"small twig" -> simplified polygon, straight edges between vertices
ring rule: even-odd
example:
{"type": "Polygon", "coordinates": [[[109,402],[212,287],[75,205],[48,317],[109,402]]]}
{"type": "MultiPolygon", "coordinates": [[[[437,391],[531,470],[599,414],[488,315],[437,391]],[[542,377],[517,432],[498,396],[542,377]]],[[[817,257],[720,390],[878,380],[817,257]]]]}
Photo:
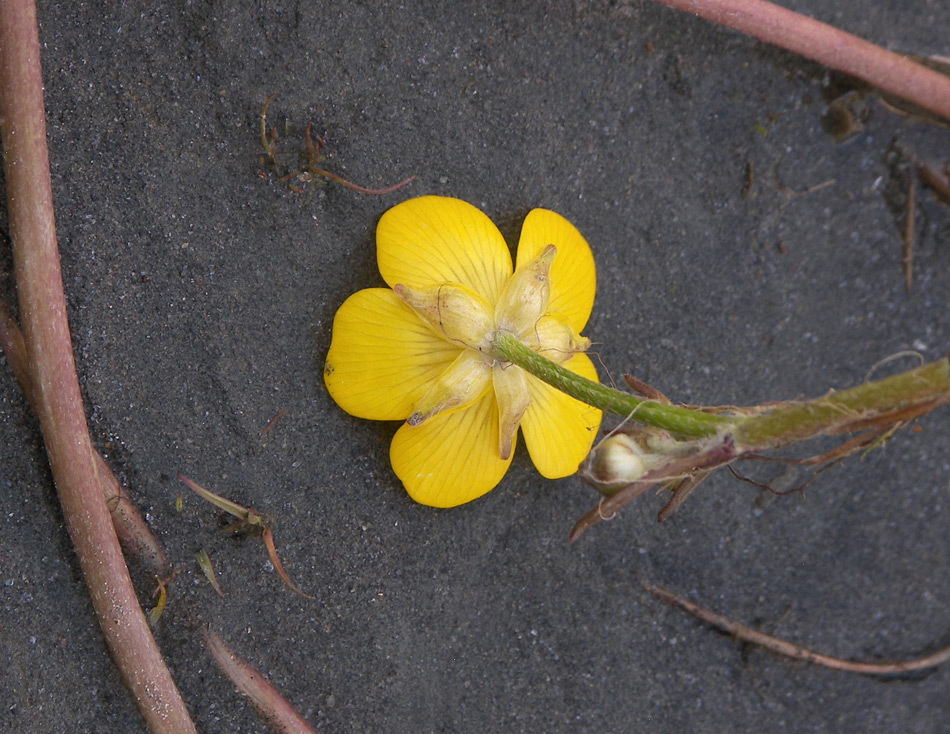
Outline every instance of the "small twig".
{"type": "MultiPolygon", "coordinates": [[[[259,114],[259,123],[260,141],[264,152],[280,182],[288,182],[295,177],[308,184],[316,175],[360,193],[370,195],[383,195],[396,190],[415,180],[416,176],[412,176],[394,185],[378,189],[362,187],[324,169],[319,165],[323,159],[321,152],[324,142],[321,136],[312,137],[310,124],[305,130],[305,142],[307,150],[307,166],[305,171],[297,170],[281,175],[277,155],[276,139],[277,135],[275,128],[268,132],[267,125],[267,111],[276,94],[271,94],[265,101],[259,114]]],[[[302,193],[303,189],[289,182],[287,187],[296,193],[302,193]]]]}
{"type": "Polygon", "coordinates": [[[308,153],[308,165],[307,170],[309,174],[320,176],[335,182],[360,193],[371,195],[380,195],[390,193],[415,180],[416,176],[412,176],[392,186],[380,189],[365,188],[352,183],[320,167],[323,157],[320,152],[325,145],[323,138],[319,136],[314,140],[311,134],[312,125],[308,125],[305,131],[305,141],[308,153]]]}
{"type": "Polygon", "coordinates": [[[307,169],[312,174],[326,178],[331,181],[338,183],[356,192],[369,195],[381,195],[390,193],[402,187],[415,180],[416,176],[412,176],[398,183],[388,187],[379,189],[366,188],[350,182],[343,178],[321,168],[311,166],[307,169]]]}
{"type": "Polygon", "coordinates": [[[936,167],[925,163],[920,163],[917,167],[917,172],[923,182],[931,188],[944,203],[950,204],[950,175],[945,167],[943,172],[936,167]]]}
{"type": "Polygon", "coordinates": [[[933,668],[950,660],[950,646],[941,649],[931,655],[911,660],[873,663],[849,661],[814,652],[803,647],[761,632],[706,609],[660,587],[644,583],[644,588],[667,604],[686,612],[743,642],[755,644],[781,655],[832,669],[869,675],[892,676],[933,668]]]}
{"type": "Polygon", "coordinates": [[[299,595],[310,600],[315,600],[314,596],[307,594],[299,589],[290,579],[286,573],[276,551],[276,548],[271,527],[265,526],[261,534],[261,537],[264,544],[270,561],[281,580],[293,591],[299,595]]]}
{"type": "Polygon", "coordinates": [[[901,56],[828,25],[762,0],[653,0],[658,3],[682,11],[691,13],[781,47],[858,78],[884,91],[914,103],[943,118],[950,119],[950,78],[901,56]]]}
{"type": "Polygon", "coordinates": [[[819,183],[804,188],[800,190],[792,189],[779,182],[775,189],[781,194],[790,198],[793,198],[810,194],[837,184],[835,179],[829,179],[819,183]]]}
{"type": "Polygon", "coordinates": [[[752,485],[776,496],[781,497],[799,493],[803,495],[806,488],[811,484],[823,473],[842,461],[845,457],[841,457],[832,461],[816,470],[802,483],[790,489],[784,490],[777,490],[766,483],[761,483],[738,473],[732,465],[727,465],[728,471],[738,480],[752,485]]]}
{"type": "Polygon", "coordinates": [[[904,271],[906,292],[910,293],[912,285],[913,247],[915,223],[915,181],[913,177],[909,177],[906,208],[905,225],[903,236],[903,240],[902,263],[904,271]]]}
{"type": "Polygon", "coordinates": [[[261,430],[259,435],[263,436],[270,431],[277,422],[288,413],[288,409],[282,409],[275,414],[268,422],[262,430],[261,430]]]}
{"type": "MultiPolygon", "coordinates": [[[[237,518],[237,522],[233,523],[228,529],[238,532],[253,529],[255,533],[260,535],[269,558],[275,570],[285,585],[300,596],[313,600],[314,597],[303,592],[290,581],[277,554],[273,536],[272,526],[275,521],[270,516],[264,515],[221,496],[205,488],[180,474],[179,479],[185,483],[189,488],[204,499],[237,518]]],[[[210,559],[207,564],[210,568],[210,559]]]]}

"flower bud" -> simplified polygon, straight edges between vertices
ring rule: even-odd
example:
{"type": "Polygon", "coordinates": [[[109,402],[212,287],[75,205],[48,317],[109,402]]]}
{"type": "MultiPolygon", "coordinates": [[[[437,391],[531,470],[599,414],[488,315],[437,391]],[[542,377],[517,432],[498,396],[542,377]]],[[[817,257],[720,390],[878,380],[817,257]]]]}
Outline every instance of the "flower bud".
{"type": "Polygon", "coordinates": [[[639,479],[648,472],[643,450],[639,442],[634,436],[624,433],[617,433],[609,437],[593,448],[579,471],[583,479],[591,484],[602,493],[609,495],[639,479]]]}

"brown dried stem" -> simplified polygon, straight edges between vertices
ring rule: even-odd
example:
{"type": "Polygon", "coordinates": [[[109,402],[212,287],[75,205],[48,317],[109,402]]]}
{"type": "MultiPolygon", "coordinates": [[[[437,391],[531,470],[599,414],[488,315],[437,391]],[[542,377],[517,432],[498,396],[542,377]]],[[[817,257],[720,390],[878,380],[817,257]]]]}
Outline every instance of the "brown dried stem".
{"type": "Polygon", "coordinates": [[[242,694],[248,697],[257,714],[266,725],[278,734],[317,734],[314,730],[264,677],[255,669],[232,652],[218,635],[206,627],[204,633],[205,645],[215,662],[234,684],[242,694]]]}
{"type": "Polygon", "coordinates": [[[663,601],[733,636],[738,640],[758,645],[773,652],[795,659],[833,669],[869,675],[891,676],[905,674],[935,667],[950,660],[950,646],[945,647],[930,655],[912,660],[870,663],[845,660],[817,653],[795,644],[761,632],[706,609],[664,589],[648,584],[643,584],[645,589],[663,601]]]}
{"type": "MultiPolygon", "coordinates": [[[[125,552],[139,559],[149,572],[159,577],[166,575],[169,571],[168,561],[158,540],[148,527],[138,510],[112,471],[97,452],[95,458],[101,489],[109,510],[116,533],[125,552]]],[[[36,405],[32,387],[32,380],[27,362],[26,347],[21,331],[4,306],[0,302],[0,347],[32,410],[36,415],[36,405]]]]}
{"type": "Polygon", "coordinates": [[[950,204],[950,169],[945,164],[943,168],[925,163],[920,163],[917,167],[917,171],[922,181],[934,191],[938,198],[946,204],[950,204]]]}
{"type": "Polygon", "coordinates": [[[37,414],[67,527],[106,643],[131,695],[152,732],[195,732],[195,728],[159,652],[137,600],[101,489],[95,457],[87,427],[71,347],[55,231],[45,125],[36,10],[32,0],[3,0],[0,7],[0,110],[9,219],[26,354],[32,380],[37,414]]]}
{"type": "Polygon", "coordinates": [[[653,0],[658,3],[740,31],[766,42],[776,45],[858,78],[886,92],[913,103],[945,119],[950,120],[950,78],[901,56],[828,25],[762,0],[653,0]]]}

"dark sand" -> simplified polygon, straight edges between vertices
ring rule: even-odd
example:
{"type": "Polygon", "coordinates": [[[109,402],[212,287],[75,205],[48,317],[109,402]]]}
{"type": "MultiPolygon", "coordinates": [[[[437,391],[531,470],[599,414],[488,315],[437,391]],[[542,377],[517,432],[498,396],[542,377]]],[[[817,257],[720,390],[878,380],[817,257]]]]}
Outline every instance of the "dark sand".
{"type": "MultiPolygon", "coordinates": [[[[514,243],[525,211],[540,205],[568,216],[588,238],[598,263],[598,296],[587,332],[614,378],[629,370],[683,403],[743,403],[810,396],[858,384],[877,360],[910,348],[933,360],[950,346],[950,213],[920,189],[913,293],[903,289],[899,209],[904,181],[894,142],[921,158],[946,159],[950,132],[893,116],[874,102],[864,131],[840,145],[823,128],[825,70],[782,52],[646,2],[160,3],[40,4],[56,212],[71,323],[93,435],[182,569],[156,636],[203,732],[261,732],[263,727],[190,633],[186,616],[196,611],[324,732],[942,732],[950,719],[950,666],[914,679],[884,681],[811,667],[741,646],[652,599],[639,585],[645,580],[824,653],[865,660],[920,656],[947,642],[950,601],[949,422],[944,409],[866,457],[828,471],[802,495],[775,499],[722,473],[707,482],[669,522],[654,522],[662,500],[649,494],[572,546],[565,540],[572,523],[597,500],[576,478],[542,481],[522,447],[499,489],[465,508],[440,512],[412,504],[388,467],[388,445],[397,425],[352,419],[331,403],[320,377],[334,311],[351,291],[382,283],[375,266],[374,227],[381,212],[404,198],[429,193],[457,196],[480,206],[514,243]],[[269,94],[287,162],[301,149],[305,125],[326,137],[328,168],[361,184],[380,187],[415,174],[412,185],[385,197],[362,196],[337,185],[312,185],[300,195],[261,175],[258,112],[269,94]],[[288,573],[316,602],[297,597],[281,584],[258,542],[232,540],[220,532],[219,513],[189,494],[177,515],[178,473],[279,518],[276,540],[288,573]],[[201,546],[211,555],[227,597],[216,597],[192,559],[201,546]],[[264,437],[260,431],[280,409],[288,412],[264,437]]],[[[0,659],[0,731],[136,733],[144,728],[103,648],[63,525],[36,425],[4,363],[0,367],[0,659]]],[[[947,12],[940,2],[797,1],[786,3],[890,48],[947,54],[947,12]]],[[[137,571],[144,604],[151,584],[137,571]]]]}

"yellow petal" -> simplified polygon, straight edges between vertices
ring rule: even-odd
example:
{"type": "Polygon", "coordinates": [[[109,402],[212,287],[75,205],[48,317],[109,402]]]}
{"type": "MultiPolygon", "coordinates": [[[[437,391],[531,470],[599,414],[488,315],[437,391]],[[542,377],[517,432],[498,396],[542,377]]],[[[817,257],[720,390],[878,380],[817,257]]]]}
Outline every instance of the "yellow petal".
{"type": "Polygon", "coordinates": [[[412,498],[421,504],[437,507],[453,507],[476,499],[495,487],[507,471],[511,459],[503,460],[498,457],[498,416],[494,398],[490,390],[477,402],[465,409],[437,416],[419,426],[404,425],[397,431],[391,446],[390,457],[393,468],[412,498]]]}
{"type": "Polygon", "coordinates": [[[460,354],[460,348],[438,337],[389,289],[366,289],[353,294],[341,305],[334,318],[331,342],[324,370],[325,383],[330,394],[343,410],[357,417],[379,420],[403,420],[409,416],[415,403],[460,354]]]}
{"type": "Polygon", "coordinates": [[[461,200],[445,197],[425,196],[404,201],[384,213],[377,226],[377,262],[383,278],[391,287],[400,284],[419,289],[450,282],[459,283],[474,291],[489,304],[494,304],[512,270],[510,252],[501,234],[488,217],[475,207],[461,200]]]}
{"type": "MultiPolygon", "coordinates": [[[[528,374],[528,386],[531,396],[531,402],[522,420],[521,426],[529,453],[534,464],[540,473],[547,478],[560,478],[576,472],[579,465],[590,449],[601,421],[601,411],[586,405],[558,391],[534,377],[528,374]]],[[[587,354],[577,353],[565,364],[566,368],[589,379],[597,380],[596,370],[587,354]]]]}
{"type": "Polygon", "coordinates": [[[527,216],[524,222],[518,247],[516,268],[520,268],[533,259],[548,245],[554,245],[558,250],[550,269],[550,296],[547,311],[565,316],[576,333],[580,333],[589,318],[595,296],[596,282],[594,259],[587,243],[575,227],[560,215],[544,209],[533,209],[527,216]]]}

